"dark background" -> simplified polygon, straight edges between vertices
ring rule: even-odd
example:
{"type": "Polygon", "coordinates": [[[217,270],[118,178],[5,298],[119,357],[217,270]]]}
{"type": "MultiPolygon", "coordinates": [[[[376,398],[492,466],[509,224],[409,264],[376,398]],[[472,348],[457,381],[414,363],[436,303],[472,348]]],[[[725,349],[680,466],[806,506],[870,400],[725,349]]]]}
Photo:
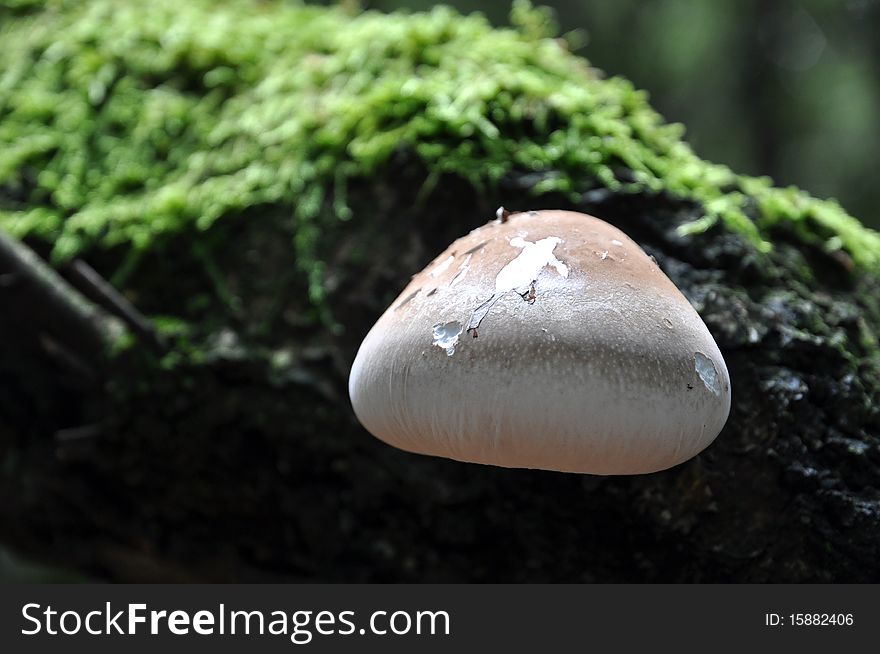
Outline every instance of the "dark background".
{"type": "MultiPolygon", "coordinates": [[[[880,150],[880,0],[551,0],[532,4],[552,7],[562,33],[578,30],[585,45],[577,52],[610,75],[622,75],[649,92],[653,106],[669,120],[687,125],[687,138],[701,157],[728,165],[739,173],[771,176],[779,186],[798,185],[817,197],[838,199],[847,210],[869,225],[880,229],[880,184],[877,179],[880,150]]],[[[473,0],[453,0],[447,3],[463,12],[482,11],[494,25],[507,25],[510,3],[473,0]]],[[[422,10],[439,3],[424,0],[366,0],[360,5],[387,11],[403,8],[422,10]]]]}

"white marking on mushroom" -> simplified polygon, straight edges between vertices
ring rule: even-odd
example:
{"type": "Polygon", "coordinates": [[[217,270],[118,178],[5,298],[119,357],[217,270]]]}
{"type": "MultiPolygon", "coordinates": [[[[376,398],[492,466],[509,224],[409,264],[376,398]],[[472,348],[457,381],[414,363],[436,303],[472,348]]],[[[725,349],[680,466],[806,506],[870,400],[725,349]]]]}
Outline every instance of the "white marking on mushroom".
{"type": "Polygon", "coordinates": [[[432,328],[433,340],[433,345],[440,347],[446,351],[447,356],[452,356],[455,351],[455,347],[463,330],[462,324],[456,320],[451,322],[435,324],[432,328]]]}
{"type": "Polygon", "coordinates": [[[551,266],[563,277],[568,277],[568,268],[564,263],[557,259],[553,252],[554,248],[563,241],[558,237],[548,237],[533,243],[518,236],[510,240],[510,246],[523,249],[518,256],[503,267],[496,277],[496,293],[505,293],[511,290],[523,289],[527,290],[528,286],[536,280],[541,270],[547,266],[551,266]]]}
{"type": "Polygon", "coordinates": [[[496,277],[495,292],[493,296],[479,306],[473,311],[466,328],[468,332],[476,330],[494,304],[508,292],[515,291],[529,301],[533,301],[533,295],[530,291],[543,268],[550,266],[562,277],[568,278],[568,267],[553,254],[555,247],[562,242],[561,238],[553,236],[534,242],[527,241],[518,235],[509,241],[512,247],[521,248],[521,252],[501,269],[496,277]]]}
{"type": "Polygon", "coordinates": [[[695,370],[707,389],[713,393],[720,396],[721,392],[721,383],[713,360],[700,352],[696,352],[694,356],[695,370]]]}
{"type": "Polygon", "coordinates": [[[471,259],[472,255],[468,254],[456,273],[448,285],[450,288],[455,286],[457,284],[462,280],[469,269],[469,263],[471,259]]]}
{"type": "Polygon", "coordinates": [[[612,239],[611,242],[612,245],[618,246],[622,246],[623,244],[622,242],[616,239],[612,239]]]}
{"type": "Polygon", "coordinates": [[[454,256],[450,255],[447,259],[442,262],[429,272],[429,277],[436,277],[440,275],[447,270],[454,260],[454,256]]]}
{"type": "Polygon", "coordinates": [[[475,309],[470,316],[467,326],[467,332],[472,332],[475,339],[477,336],[477,329],[494,304],[505,294],[500,294],[496,293],[490,298],[475,309]]]}
{"type": "Polygon", "coordinates": [[[605,250],[601,253],[596,253],[600,255],[599,256],[600,260],[604,260],[608,257],[609,253],[608,250],[605,250]]]}

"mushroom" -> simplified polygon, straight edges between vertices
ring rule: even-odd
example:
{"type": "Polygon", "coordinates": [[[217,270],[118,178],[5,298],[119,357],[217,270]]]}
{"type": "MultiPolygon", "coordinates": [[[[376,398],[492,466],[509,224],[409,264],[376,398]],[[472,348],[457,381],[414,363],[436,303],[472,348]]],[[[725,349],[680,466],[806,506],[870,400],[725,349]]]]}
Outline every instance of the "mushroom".
{"type": "Polygon", "coordinates": [[[690,459],[709,445],[723,428],[730,410],[730,380],[722,354],[698,314],[653,259],[620,230],[594,217],[569,211],[549,210],[508,214],[499,210],[498,218],[460,238],[414,278],[364,338],[352,367],[348,386],[354,411],[365,428],[380,440],[407,451],[499,466],[598,474],[638,474],[662,470],[690,459]]]}

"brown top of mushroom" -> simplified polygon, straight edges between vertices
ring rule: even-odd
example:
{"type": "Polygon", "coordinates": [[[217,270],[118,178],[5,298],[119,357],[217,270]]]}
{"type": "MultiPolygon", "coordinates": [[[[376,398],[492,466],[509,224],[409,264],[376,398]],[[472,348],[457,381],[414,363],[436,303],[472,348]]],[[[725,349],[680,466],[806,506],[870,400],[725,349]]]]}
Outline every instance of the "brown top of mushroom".
{"type": "Polygon", "coordinates": [[[647,472],[675,465],[702,450],[719,432],[729,414],[729,377],[719,350],[696,312],[651,258],[620,230],[594,217],[564,210],[515,213],[479,228],[455,242],[414,278],[368,334],[353,366],[349,389],[358,418],[374,435],[403,449],[481,463],[605,474],[647,472]]]}

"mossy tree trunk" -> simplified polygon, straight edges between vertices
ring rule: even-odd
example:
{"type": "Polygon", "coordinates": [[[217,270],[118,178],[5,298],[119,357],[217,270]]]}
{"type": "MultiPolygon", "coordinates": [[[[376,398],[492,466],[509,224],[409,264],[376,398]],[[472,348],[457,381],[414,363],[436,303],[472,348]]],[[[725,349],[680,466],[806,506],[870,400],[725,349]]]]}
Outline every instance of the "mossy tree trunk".
{"type": "MultiPolygon", "coordinates": [[[[507,105],[466,116],[464,126],[495,120],[498,140],[556,154],[531,166],[517,160],[483,179],[479,170],[501,165],[472,132],[402,133],[399,123],[371,123],[367,128],[402,140],[386,157],[359,168],[337,151],[342,170],[286,195],[271,190],[229,199],[209,223],[182,220],[169,233],[169,217],[212,210],[195,186],[159,214],[151,185],[139,196],[150,218],[128,223],[123,187],[111,199],[80,198],[92,223],[41,188],[40,167],[73,165],[55,158],[70,143],[15,163],[0,189],[0,220],[46,259],[76,255],[115,284],[124,297],[99,308],[78,296],[91,285],[66,264],[58,287],[89,315],[114,325],[101,351],[77,354],[94,378],[87,383],[51,345],[66,330],[40,316],[25,319],[33,297],[13,297],[5,258],[0,274],[0,454],[2,458],[0,532],[3,542],[26,554],[101,578],[121,580],[581,581],[876,581],[880,576],[880,386],[876,333],[880,326],[880,281],[873,266],[876,237],[834,208],[713,167],[645,127],[643,98],[617,97],[620,81],[598,82],[591,73],[581,81],[639,126],[607,126],[627,148],[597,153],[606,168],[578,167],[578,148],[600,148],[602,141],[550,142],[591,110],[585,105],[515,124],[505,121],[507,105]],[[638,477],[600,477],[486,467],[405,454],[376,441],[358,426],[347,400],[347,372],[361,338],[409,278],[458,236],[490,219],[500,204],[510,209],[565,208],[588,212],[619,226],[652,255],[698,310],[724,353],[732,378],[733,409],[725,430],[704,454],[672,470],[638,477]],[[677,185],[686,166],[697,193],[689,196],[677,185]],[[663,162],[677,168],[649,183],[646,176],[663,162]],[[429,156],[440,143],[458,153],[454,159],[429,156]],[[137,247],[143,224],[160,236],[137,247]],[[33,227],[37,209],[54,228],[33,227]]],[[[511,58],[528,83],[586,67],[552,40],[531,34],[526,18],[520,37],[453,15],[349,18],[334,10],[314,9],[307,20],[295,9],[275,9],[283,14],[275,29],[295,31],[302,22],[333,20],[378,39],[374,24],[422,41],[422,68],[458,31],[515,49],[510,38],[550,52],[543,63],[511,58]]],[[[226,61],[238,80],[225,90],[261,88],[259,75],[240,62],[226,61]]],[[[120,59],[112,75],[114,94],[144,81],[120,59]]],[[[511,93],[539,113],[547,98],[527,86],[511,93]]],[[[315,36],[313,67],[341,54],[315,36]]],[[[178,118],[176,105],[153,108],[169,120],[178,118]]],[[[183,85],[182,98],[212,92],[183,85]]],[[[386,67],[410,55],[396,51],[387,55],[386,67]]],[[[174,65],[200,65],[195,55],[174,65]]]]}

